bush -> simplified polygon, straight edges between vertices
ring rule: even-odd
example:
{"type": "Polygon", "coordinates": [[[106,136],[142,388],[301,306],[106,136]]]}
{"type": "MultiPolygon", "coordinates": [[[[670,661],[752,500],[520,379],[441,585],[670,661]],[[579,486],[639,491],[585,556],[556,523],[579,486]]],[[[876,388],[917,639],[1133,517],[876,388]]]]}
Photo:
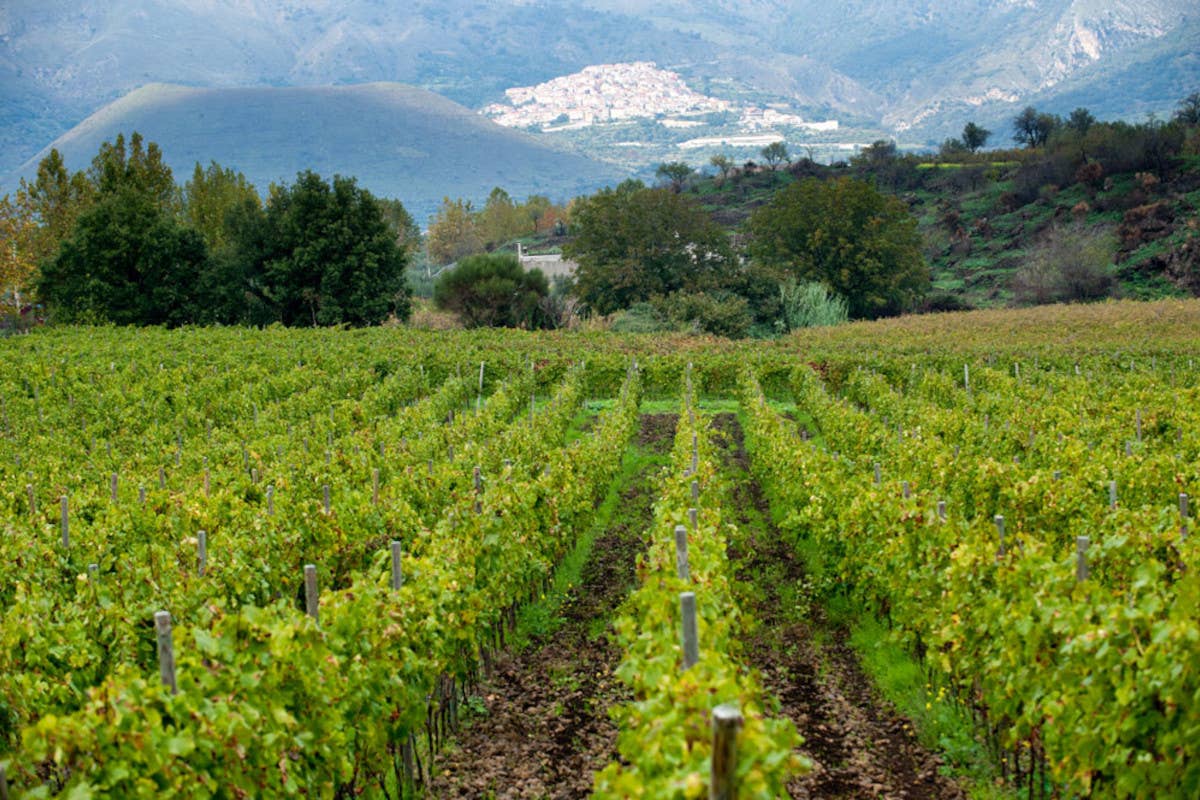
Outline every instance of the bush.
{"type": "Polygon", "coordinates": [[[531,329],[547,327],[542,302],[549,294],[549,283],[539,270],[525,271],[514,254],[480,254],[463,258],[456,266],[440,275],[434,287],[434,301],[438,308],[456,313],[465,327],[519,327],[531,329]]]}
{"type": "Polygon", "coordinates": [[[654,306],[648,302],[640,302],[634,304],[614,317],[611,330],[620,333],[656,333],[674,330],[667,318],[654,306]]]}
{"type": "Polygon", "coordinates": [[[793,279],[789,279],[780,285],[781,306],[783,313],[778,325],[786,332],[806,328],[841,324],[848,320],[848,307],[845,300],[829,290],[826,286],[818,282],[808,282],[798,283],[793,279]]]}
{"type": "Polygon", "coordinates": [[[696,292],[678,292],[655,302],[658,308],[674,325],[700,333],[706,333],[729,338],[746,338],[754,321],[746,299],[727,291],[719,290],[710,293],[696,292]]]}
{"type": "Polygon", "coordinates": [[[974,310],[974,306],[960,297],[948,292],[940,292],[929,295],[918,309],[922,313],[929,313],[963,311],[974,310]]]}
{"type": "Polygon", "coordinates": [[[1102,299],[1108,295],[1113,285],[1111,266],[1115,247],[1112,236],[1105,231],[1074,225],[1067,227],[1052,228],[1045,237],[1031,252],[1014,277],[1013,288],[1017,301],[1026,304],[1041,304],[1055,302],[1081,302],[1102,299]]]}

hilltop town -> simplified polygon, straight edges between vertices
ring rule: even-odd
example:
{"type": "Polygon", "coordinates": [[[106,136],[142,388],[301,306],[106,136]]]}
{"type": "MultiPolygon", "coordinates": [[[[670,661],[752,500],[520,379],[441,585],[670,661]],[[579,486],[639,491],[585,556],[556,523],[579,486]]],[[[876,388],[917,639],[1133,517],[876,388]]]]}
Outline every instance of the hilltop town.
{"type": "MultiPolygon", "coordinates": [[[[559,77],[535,86],[509,88],[505,93],[507,102],[489,104],[481,112],[502,126],[539,129],[547,133],[641,118],[666,117],[694,117],[708,114],[731,112],[738,115],[735,125],[739,130],[756,131],[775,126],[824,131],[837,130],[838,121],[809,122],[796,115],[784,113],[777,109],[742,106],[693,91],[676,72],[659,68],[653,61],[588,66],[574,74],[559,77]]],[[[703,125],[699,120],[663,119],[664,127],[681,128],[703,125]]]]}

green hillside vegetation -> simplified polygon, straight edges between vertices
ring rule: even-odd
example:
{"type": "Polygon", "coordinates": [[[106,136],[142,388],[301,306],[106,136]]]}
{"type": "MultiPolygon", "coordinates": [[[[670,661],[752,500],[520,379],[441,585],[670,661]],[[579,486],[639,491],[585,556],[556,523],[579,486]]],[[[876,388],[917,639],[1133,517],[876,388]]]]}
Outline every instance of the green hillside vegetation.
{"type": "MultiPolygon", "coordinates": [[[[935,311],[1119,298],[1145,299],[1200,295],[1200,94],[1182,100],[1169,123],[1151,119],[1143,123],[1099,122],[1082,107],[1066,118],[1030,109],[1010,121],[1008,130],[993,133],[969,123],[968,141],[948,139],[937,153],[903,154],[891,142],[879,141],[848,161],[823,166],[804,157],[773,169],[751,162],[735,166],[726,159],[714,159],[716,174],[682,178],[671,168],[661,174],[663,186],[679,189],[682,205],[701,209],[723,229],[742,262],[767,262],[755,248],[755,216],[801,181],[850,179],[869,184],[904,205],[916,223],[930,280],[918,298],[888,311],[935,311]],[[1025,147],[983,150],[978,146],[989,140],[1022,139],[1025,147]]],[[[580,235],[573,216],[566,251],[580,235]]],[[[826,279],[826,285],[844,293],[852,290],[826,279]]],[[[857,299],[848,296],[853,316],[876,316],[853,311],[857,299]]],[[[757,313],[754,295],[743,293],[757,313]]]]}

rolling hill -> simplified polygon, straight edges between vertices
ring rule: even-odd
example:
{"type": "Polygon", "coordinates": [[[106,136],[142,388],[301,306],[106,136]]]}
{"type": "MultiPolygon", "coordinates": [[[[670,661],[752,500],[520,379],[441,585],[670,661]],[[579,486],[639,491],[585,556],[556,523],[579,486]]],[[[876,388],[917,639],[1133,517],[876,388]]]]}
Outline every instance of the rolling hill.
{"type": "MultiPolygon", "coordinates": [[[[560,201],[622,179],[621,171],[609,165],[553,149],[523,132],[502,128],[466,108],[427,91],[401,84],[377,83],[351,87],[202,89],[162,84],[144,86],[99,111],[53,142],[71,169],[85,169],[103,141],[134,131],[159,144],[179,183],[188,178],[195,164],[213,160],[242,172],[264,193],[271,182],[291,182],[299,170],[311,169],[327,177],[337,174],[352,176],[377,195],[400,199],[422,225],[446,196],[482,201],[493,186],[502,186],[517,198],[536,192],[560,201]]],[[[0,185],[12,187],[19,176],[32,176],[49,146],[0,181],[0,185]]]]}

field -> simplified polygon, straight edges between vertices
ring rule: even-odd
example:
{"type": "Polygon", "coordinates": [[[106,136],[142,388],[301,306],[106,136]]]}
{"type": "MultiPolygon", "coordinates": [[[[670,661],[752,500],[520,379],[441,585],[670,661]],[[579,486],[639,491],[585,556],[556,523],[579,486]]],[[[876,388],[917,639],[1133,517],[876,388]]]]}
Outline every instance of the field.
{"type": "Polygon", "coordinates": [[[672,336],[508,332],[54,329],[0,340],[0,797],[707,797],[712,776],[737,782],[737,797],[1194,797],[1200,795],[1200,585],[1188,502],[1200,488],[1200,301],[1162,301],[923,316],[819,330],[767,344],[672,336]],[[730,770],[713,769],[715,708],[735,705],[741,720],[730,770]]]}

